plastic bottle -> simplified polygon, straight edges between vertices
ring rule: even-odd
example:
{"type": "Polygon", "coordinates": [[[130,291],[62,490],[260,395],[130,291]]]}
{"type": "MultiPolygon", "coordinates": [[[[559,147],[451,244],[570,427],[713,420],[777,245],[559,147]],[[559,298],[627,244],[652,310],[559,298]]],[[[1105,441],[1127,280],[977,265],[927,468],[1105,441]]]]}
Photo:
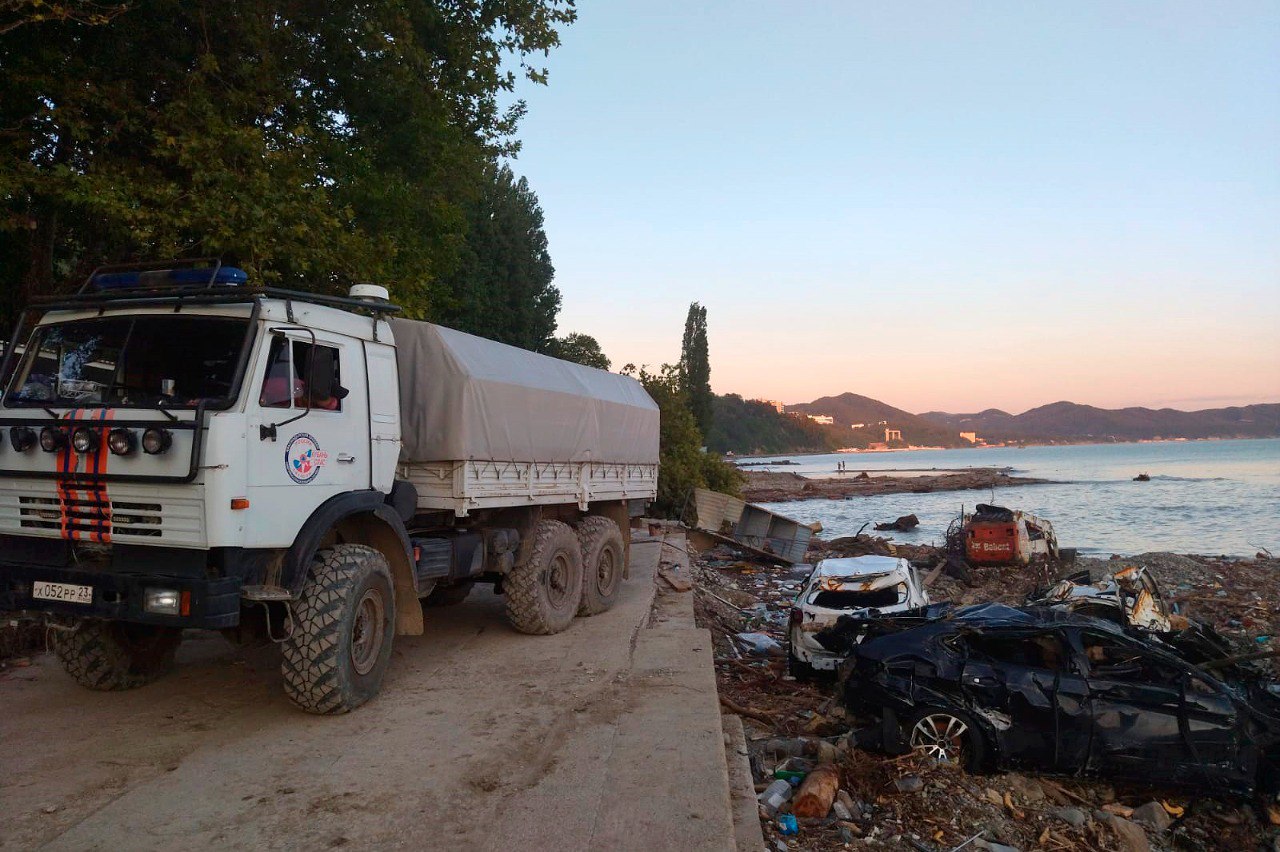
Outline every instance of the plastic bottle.
{"type": "Polygon", "coordinates": [[[791,797],[793,789],[790,783],[784,779],[779,779],[772,782],[758,797],[759,803],[763,806],[770,817],[775,816],[784,803],[791,797]]]}

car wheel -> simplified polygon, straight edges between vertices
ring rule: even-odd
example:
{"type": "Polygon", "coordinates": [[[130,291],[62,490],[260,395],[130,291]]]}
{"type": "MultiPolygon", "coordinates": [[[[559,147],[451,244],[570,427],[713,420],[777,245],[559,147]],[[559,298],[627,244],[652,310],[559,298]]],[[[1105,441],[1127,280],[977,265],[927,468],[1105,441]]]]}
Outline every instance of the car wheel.
{"type": "Polygon", "coordinates": [[[923,708],[910,716],[905,726],[907,742],[911,749],[941,762],[958,764],[971,771],[977,771],[983,767],[985,758],[985,743],[982,734],[971,717],[961,712],[948,709],[932,708],[923,708]]]}

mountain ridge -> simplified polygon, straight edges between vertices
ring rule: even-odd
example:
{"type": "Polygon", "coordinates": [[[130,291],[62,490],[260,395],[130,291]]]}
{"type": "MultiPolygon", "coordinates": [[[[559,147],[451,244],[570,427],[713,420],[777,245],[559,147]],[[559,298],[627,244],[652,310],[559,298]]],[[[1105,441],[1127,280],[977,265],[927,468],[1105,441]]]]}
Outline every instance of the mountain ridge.
{"type": "Polygon", "coordinates": [[[1266,403],[1189,411],[1170,408],[1155,409],[1139,406],[1108,409],[1063,400],[1032,408],[1015,415],[994,408],[974,413],[927,412],[918,416],[941,427],[961,431],[976,431],[979,437],[988,441],[1033,440],[1149,440],[1161,438],[1251,438],[1280,436],[1280,403],[1266,403]]]}

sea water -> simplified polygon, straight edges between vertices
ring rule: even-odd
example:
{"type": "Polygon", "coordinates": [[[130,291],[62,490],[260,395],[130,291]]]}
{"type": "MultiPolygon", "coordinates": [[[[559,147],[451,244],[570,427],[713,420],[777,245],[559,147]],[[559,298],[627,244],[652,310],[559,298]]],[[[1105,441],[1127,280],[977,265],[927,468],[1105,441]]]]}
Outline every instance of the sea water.
{"type": "Polygon", "coordinates": [[[862,471],[950,470],[971,467],[1007,468],[1010,475],[1054,480],[1053,484],[990,489],[809,500],[764,504],[767,508],[804,522],[822,522],[824,539],[855,534],[863,526],[915,513],[921,525],[911,533],[887,533],[897,542],[940,543],[951,519],[978,503],[993,503],[1030,512],[1053,522],[1061,545],[1090,555],[1131,554],[1154,551],[1251,557],[1263,547],[1280,556],[1280,439],[1217,441],[1178,441],[1121,444],[986,448],[797,456],[768,456],[761,459],[796,461],[796,466],[750,466],[749,470],[791,471],[810,476],[836,476],[839,463],[844,463],[849,478],[862,471]],[[1150,482],[1132,481],[1140,473],[1150,474],[1150,482]]]}

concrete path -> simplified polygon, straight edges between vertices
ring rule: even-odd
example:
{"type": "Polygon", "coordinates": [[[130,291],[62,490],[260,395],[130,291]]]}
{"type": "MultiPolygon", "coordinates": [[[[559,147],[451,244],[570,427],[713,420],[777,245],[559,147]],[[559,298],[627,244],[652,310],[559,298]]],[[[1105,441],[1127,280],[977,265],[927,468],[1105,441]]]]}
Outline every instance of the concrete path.
{"type": "Polygon", "coordinates": [[[430,611],[426,636],[397,638],[391,669],[379,698],[348,716],[318,719],[295,710],[281,694],[274,648],[241,653],[211,634],[183,644],[177,673],[147,688],[125,693],[93,693],[75,686],[48,656],[0,678],[0,849],[338,848],[505,849],[735,849],[709,639],[703,630],[647,630],[659,545],[639,542],[632,550],[632,575],[616,608],[548,638],[519,635],[504,622],[501,599],[482,589],[461,606],[430,611]]]}

